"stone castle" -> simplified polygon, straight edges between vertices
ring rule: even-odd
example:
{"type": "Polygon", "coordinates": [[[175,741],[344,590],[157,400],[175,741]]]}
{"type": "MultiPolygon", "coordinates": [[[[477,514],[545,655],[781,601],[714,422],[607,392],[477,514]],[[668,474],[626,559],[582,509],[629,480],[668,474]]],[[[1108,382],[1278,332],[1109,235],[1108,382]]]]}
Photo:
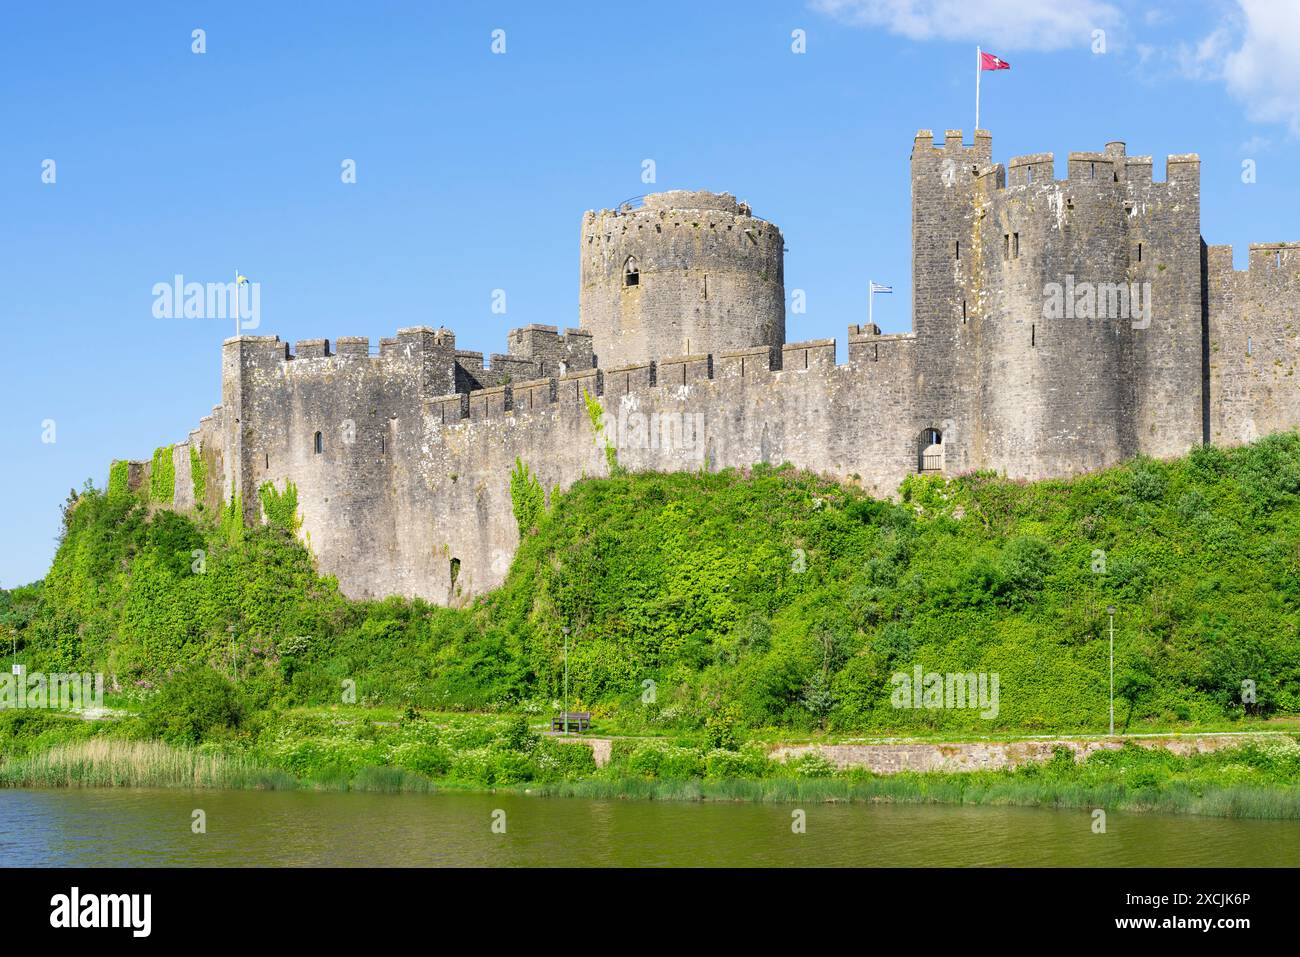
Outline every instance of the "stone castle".
{"type": "MultiPolygon", "coordinates": [[[[190,449],[202,455],[206,510],[237,500],[248,523],[263,521],[258,488],[297,486],[302,538],[352,598],[399,594],[455,604],[502,582],[519,540],[508,483],[517,458],[530,467],[548,492],[617,466],[633,470],[700,470],[787,462],[887,495],[910,473],[991,470],[1019,479],[1074,475],[1140,455],[1176,456],[1201,443],[1234,444],[1300,425],[1300,386],[1294,374],[1300,325],[1300,243],[1251,245],[1248,271],[1234,271],[1231,246],[1206,246],[1200,235],[1200,167],[1197,155],[1169,155],[1164,182],[1154,181],[1152,157],[1127,156],[1123,142],[1069,155],[1067,179],[1056,180],[1050,152],[993,163],[990,133],[976,130],[971,146],[950,129],[939,146],[922,130],[911,147],[913,330],[886,335],[873,325],[849,325],[846,363],[837,365],[834,339],[787,343],[782,234],[729,194],[675,191],[584,216],[581,227],[579,328],[530,325],[510,332],[505,355],[459,351],[452,331],[421,326],[401,329],[372,352],[364,336],[284,342],[275,337],[240,336],[224,342],[222,401],[172,453],[176,471],[174,508],[195,507],[190,449]]],[[[131,463],[131,485],[147,481],[148,463],[131,463]]]]}

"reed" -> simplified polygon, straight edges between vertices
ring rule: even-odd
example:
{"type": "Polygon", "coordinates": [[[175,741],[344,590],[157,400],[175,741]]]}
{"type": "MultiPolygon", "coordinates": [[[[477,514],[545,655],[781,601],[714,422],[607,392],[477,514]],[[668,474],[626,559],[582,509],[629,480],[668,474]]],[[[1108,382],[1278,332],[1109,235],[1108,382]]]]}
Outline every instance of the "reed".
{"type": "Polygon", "coordinates": [[[246,758],[173,747],[159,741],[132,741],[97,738],[86,741],[58,744],[45,751],[23,757],[11,757],[0,764],[0,787],[149,787],[182,788],[286,789],[298,786],[293,777],[285,772],[264,767],[246,758]]]}
{"type": "Polygon", "coordinates": [[[1142,812],[1197,815],[1241,819],[1300,820],[1300,786],[1245,787],[1209,787],[1198,793],[1176,782],[1162,789],[1127,790],[1122,784],[1085,785],[1074,783],[1003,780],[984,781],[958,775],[919,774],[853,778],[826,778],[712,779],[681,781],[634,778],[597,778],[531,787],[533,794],[610,799],[724,801],[785,803],[810,802],[818,803],[849,802],[1076,808],[1097,807],[1142,812]]]}

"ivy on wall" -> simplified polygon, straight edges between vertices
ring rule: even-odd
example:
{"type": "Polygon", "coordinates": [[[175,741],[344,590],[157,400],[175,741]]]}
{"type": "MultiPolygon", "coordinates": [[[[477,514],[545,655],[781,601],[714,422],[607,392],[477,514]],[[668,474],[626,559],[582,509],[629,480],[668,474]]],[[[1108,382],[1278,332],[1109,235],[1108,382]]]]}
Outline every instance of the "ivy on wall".
{"type": "Polygon", "coordinates": [[[156,449],[153,454],[150,481],[150,496],[152,500],[165,504],[173,503],[175,484],[175,468],[172,453],[172,446],[164,446],[156,449]]]}
{"type": "Polygon", "coordinates": [[[206,495],[206,464],[202,458],[201,449],[191,445],[189,451],[193,493],[196,509],[200,511],[204,508],[204,503],[206,495]]]}
{"type": "Polygon", "coordinates": [[[545,511],[545,494],[536,476],[530,472],[529,468],[518,456],[510,480],[510,493],[513,512],[517,522],[521,538],[537,528],[545,511]]]}
{"type": "Polygon", "coordinates": [[[222,535],[228,545],[233,547],[243,541],[245,529],[240,496],[236,493],[222,510],[219,524],[222,535]]]}
{"type": "Polygon", "coordinates": [[[129,463],[123,459],[111,463],[107,491],[110,496],[128,494],[129,468],[129,463]]]}
{"type": "MultiPolygon", "coordinates": [[[[585,405],[594,431],[598,440],[604,434],[603,415],[603,409],[598,400],[594,397],[584,388],[583,392],[585,405]]],[[[606,460],[610,475],[621,474],[617,459],[617,449],[607,436],[604,441],[604,449],[606,460]]]]}
{"type": "Polygon", "coordinates": [[[296,485],[287,481],[284,493],[278,492],[272,482],[264,482],[258,490],[264,516],[270,525],[284,529],[292,533],[297,531],[301,524],[301,518],[297,512],[298,499],[296,485]]]}

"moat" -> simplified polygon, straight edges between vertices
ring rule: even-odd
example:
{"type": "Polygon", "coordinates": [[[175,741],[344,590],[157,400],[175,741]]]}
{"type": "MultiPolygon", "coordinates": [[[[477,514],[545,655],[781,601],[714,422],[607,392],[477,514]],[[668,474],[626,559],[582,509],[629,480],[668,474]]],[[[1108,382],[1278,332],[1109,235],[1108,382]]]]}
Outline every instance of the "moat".
{"type": "Polygon", "coordinates": [[[86,789],[0,791],[0,865],[7,866],[859,866],[1130,866],[1292,866],[1300,857],[1300,823],[1111,812],[1105,834],[1094,833],[1090,811],[1018,808],[836,804],[807,804],[805,834],[792,832],[793,805],[617,801],[488,794],[385,795],[346,793],[86,789]],[[192,833],[195,809],[206,814],[206,834],[192,833]],[[498,812],[504,812],[505,833],[493,832],[498,812]]]}

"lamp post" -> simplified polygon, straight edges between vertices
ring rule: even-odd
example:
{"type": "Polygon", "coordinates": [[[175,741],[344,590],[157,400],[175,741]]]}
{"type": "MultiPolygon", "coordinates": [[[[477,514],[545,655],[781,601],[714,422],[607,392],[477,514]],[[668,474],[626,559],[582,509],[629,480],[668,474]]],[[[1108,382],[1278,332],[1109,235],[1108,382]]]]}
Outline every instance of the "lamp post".
{"type": "Polygon", "coordinates": [[[567,625],[562,627],[562,631],[564,636],[564,644],[563,659],[564,663],[563,692],[564,702],[563,725],[563,732],[566,736],[569,732],[568,691],[568,677],[567,646],[570,629],[567,625]]]}
{"type": "Polygon", "coordinates": [[[1109,733],[1112,738],[1115,734],[1114,723],[1114,617],[1116,609],[1114,605],[1108,605],[1107,610],[1109,618],[1109,663],[1110,683],[1109,706],[1109,733]]]}

